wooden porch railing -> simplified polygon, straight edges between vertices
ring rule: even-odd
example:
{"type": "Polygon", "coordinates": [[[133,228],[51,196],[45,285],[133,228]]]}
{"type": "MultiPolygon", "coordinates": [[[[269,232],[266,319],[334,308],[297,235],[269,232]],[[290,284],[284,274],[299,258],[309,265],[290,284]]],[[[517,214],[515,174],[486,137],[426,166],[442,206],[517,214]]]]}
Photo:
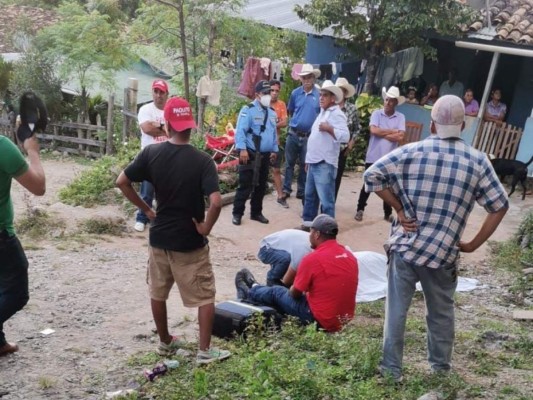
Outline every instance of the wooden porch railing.
{"type": "Polygon", "coordinates": [[[493,122],[487,122],[483,121],[480,125],[473,143],[473,147],[488,154],[493,154],[496,158],[515,159],[520,141],[522,136],[522,129],[504,123],[500,126],[493,122]]]}

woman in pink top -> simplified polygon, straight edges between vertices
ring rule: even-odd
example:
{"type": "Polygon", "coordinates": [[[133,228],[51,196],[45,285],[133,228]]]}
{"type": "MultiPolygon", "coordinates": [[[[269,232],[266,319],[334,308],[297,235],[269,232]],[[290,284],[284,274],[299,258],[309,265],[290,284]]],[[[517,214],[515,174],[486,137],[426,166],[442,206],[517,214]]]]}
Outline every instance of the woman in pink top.
{"type": "Polygon", "coordinates": [[[473,90],[471,89],[467,89],[464,95],[463,100],[465,107],[465,114],[469,116],[473,116],[476,117],[479,111],[479,106],[478,102],[474,99],[473,90]]]}

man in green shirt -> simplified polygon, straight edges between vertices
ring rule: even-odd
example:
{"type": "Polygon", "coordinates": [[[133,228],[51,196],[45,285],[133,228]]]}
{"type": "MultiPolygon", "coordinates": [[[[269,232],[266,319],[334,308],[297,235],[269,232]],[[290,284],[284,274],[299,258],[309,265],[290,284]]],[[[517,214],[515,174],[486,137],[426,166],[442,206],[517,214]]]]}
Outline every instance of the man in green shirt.
{"type": "Polygon", "coordinates": [[[19,149],[6,137],[0,135],[0,356],[18,351],[18,345],[6,342],[3,330],[3,323],[24,307],[29,298],[28,281],[28,262],[23,249],[15,233],[13,224],[14,214],[10,194],[12,178],[16,179],[21,185],[33,194],[40,196],[45,193],[45,177],[39,156],[39,145],[37,139],[33,136],[23,142],[23,148],[28,153],[29,166],[19,149]]]}

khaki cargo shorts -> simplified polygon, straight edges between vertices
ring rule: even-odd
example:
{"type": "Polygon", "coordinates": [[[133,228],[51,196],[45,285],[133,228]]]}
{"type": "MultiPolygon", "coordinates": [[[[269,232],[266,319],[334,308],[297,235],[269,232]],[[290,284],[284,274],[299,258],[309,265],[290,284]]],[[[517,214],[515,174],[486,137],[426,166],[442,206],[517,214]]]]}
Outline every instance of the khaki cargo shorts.
{"type": "Polygon", "coordinates": [[[192,308],[199,307],[208,304],[214,303],[216,290],[214,276],[209,256],[209,248],[207,245],[202,248],[189,252],[178,252],[156,248],[149,246],[149,258],[147,272],[147,281],[151,299],[159,301],[166,301],[174,282],[177,284],[181,297],[184,306],[192,308]]]}

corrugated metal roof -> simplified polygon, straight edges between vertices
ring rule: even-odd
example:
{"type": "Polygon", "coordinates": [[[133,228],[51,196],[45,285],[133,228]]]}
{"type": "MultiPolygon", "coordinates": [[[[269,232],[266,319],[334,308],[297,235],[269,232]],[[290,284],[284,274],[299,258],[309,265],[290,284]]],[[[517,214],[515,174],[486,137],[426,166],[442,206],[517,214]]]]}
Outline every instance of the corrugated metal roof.
{"type": "MultiPolygon", "coordinates": [[[[345,35],[335,35],[332,29],[328,28],[320,32],[314,29],[311,25],[300,19],[294,11],[295,5],[305,5],[311,2],[310,0],[250,0],[243,8],[240,13],[241,18],[252,19],[265,24],[285,29],[289,29],[310,34],[325,35],[335,37],[345,37],[345,35]]],[[[364,13],[364,9],[361,8],[359,12],[364,13]]]]}

